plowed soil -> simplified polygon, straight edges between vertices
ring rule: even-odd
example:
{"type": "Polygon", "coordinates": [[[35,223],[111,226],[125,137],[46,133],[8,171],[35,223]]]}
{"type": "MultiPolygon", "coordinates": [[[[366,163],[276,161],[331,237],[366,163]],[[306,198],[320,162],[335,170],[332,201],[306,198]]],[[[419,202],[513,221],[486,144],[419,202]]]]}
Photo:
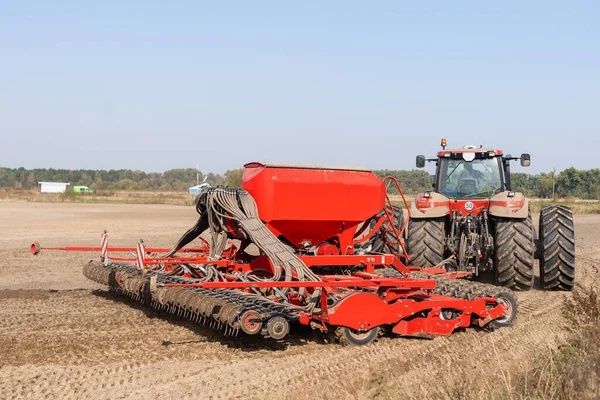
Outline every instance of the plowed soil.
{"type": "MultiPolygon", "coordinates": [[[[257,337],[224,337],[221,332],[147,309],[109,292],[84,278],[81,272],[82,265],[96,255],[88,253],[43,252],[34,258],[27,249],[33,239],[45,246],[76,245],[98,245],[101,229],[109,229],[111,245],[130,246],[142,237],[150,245],[170,246],[196,219],[193,207],[121,205],[0,203],[0,398],[134,398],[257,398],[355,398],[455,398],[463,396],[485,398],[495,390],[507,386],[510,373],[528,368],[536,357],[555,348],[565,340],[566,327],[560,307],[571,294],[536,290],[518,294],[520,313],[516,326],[491,332],[469,329],[444,338],[429,340],[385,337],[368,347],[344,347],[326,342],[311,331],[296,327],[286,341],[278,342],[257,337]]],[[[577,285],[600,287],[600,239],[596,233],[600,227],[600,216],[576,216],[577,252],[577,285]]]]}

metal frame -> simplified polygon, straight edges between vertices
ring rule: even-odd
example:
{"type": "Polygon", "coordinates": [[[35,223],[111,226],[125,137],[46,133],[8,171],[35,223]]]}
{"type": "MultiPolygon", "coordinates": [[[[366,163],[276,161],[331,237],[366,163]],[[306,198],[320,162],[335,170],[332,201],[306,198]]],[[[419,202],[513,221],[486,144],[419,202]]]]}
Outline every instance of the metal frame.
{"type": "MultiPolygon", "coordinates": [[[[195,253],[200,255],[188,257],[163,257],[149,256],[155,252],[165,252],[170,249],[146,247],[142,240],[134,247],[108,247],[108,234],[104,232],[101,239],[101,247],[53,247],[43,248],[37,244],[31,248],[35,255],[42,250],[76,251],[100,251],[103,265],[109,269],[114,267],[116,262],[128,261],[129,269],[135,269],[135,276],[117,274],[112,284],[124,291],[128,290],[127,280],[132,278],[145,279],[149,282],[153,279],[155,266],[168,266],[172,268],[183,265],[208,264],[216,265],[224,270],[223,281],[188,283],[166,283],[158,285],[152,291],[162,288],[202,289],[210,291],[221,289],[251,293],[255,290],[292,288],[287,300],[292,304],[302,304],[297,301],[299,290],[306,289],[309,295],[317,289],[322,289],[318,313],[298,311],[294,320],[301,324],[310,325],[324,331],[343,326],[358,331],[367,331],[380,325],[391,325],[393,332],[399,335],[431,338],[452,333],[456,329],[474,325],[482,327],[495,319],[505,317],[508,311],[503,304],[496,304],[495,297],[481,296],[474,300],[467,300],[432,294],[437,285],[433,279],[396,278],[383,278],[373,273],[376,267],[390,265],[403,274],[419,271],[432,275],[443,275],[449,277],[462,277],[462,274],[448,274],[441,268],[426,269],[406,266],[396,256],[389,254],[373,255],[299,256],[309,267],[322,266],[354,266],[361,263],[365,268],[350,275],[320,275],[321,281],[241,281],[236,273],[252,271],[252,263],[236,263],[234,250],[227,253],[232,259],[209,260],[207,256],[209,247],[182,249],[181,253],[195,253]],[[337,304],[329,304],[327,295],[331,293],[341,293],[343,297],[337,304]],[[442,310],[452,310],[453,318],[444,318],[442,310]],[[132,257],[114,256],[113,253],[132,253],[132,257]]],[[[259,317],[268,320],[272,315],[259,317]]]]}

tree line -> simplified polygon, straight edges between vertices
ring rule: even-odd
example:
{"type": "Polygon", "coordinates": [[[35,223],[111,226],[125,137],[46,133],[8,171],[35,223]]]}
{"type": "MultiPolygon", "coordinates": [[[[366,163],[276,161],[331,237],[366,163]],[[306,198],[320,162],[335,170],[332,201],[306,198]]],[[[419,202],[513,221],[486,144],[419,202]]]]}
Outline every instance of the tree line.
{"type": "MultiPolygon", "coordinates": [[[[0,188],[29,189],[37,188],[40,181],[68,182],[72,185],[84,185],[96,190],[134,190],[177,191],[184,190],[196,184],[197,179],[201,182],[207,182],[212,186],[224,185],[241,187],[242,169],[229,170],[223,174],[197,172],[195,168],[173,169],[160,173],[124,169],[116,170],[87,170],[0,168],[0,188]]],[[[551,198],[553,194],[560,197],[572,196],[585,199],[600,199],[600,169],[580,170],[571,167],[556,174],[552,172],[536,174],[512,173],[511,177],[513,190],[522,192],[531,197],[551,198]]],[[[411,195],[432,189],[432,176],[422,170],[377,170],[373,172],[379,177],[392,176],[398,180],[404,193],[411,195]]],[[[391,186],[389,191],[396,192],[395,187],[391,186]]]]}
{"type": "Polygon", "coordinates": [[[160,173],[124,169],[116,170],[83,170],[51,169],[0,168],[0,188],[30,189],[39,187],[38,182],[46,181],[53,182],[68,182],[72,185],[79,185],[88,186],[94,190],[136,190],[175,191],[184,190],[196,184],[197,180],[201,183],[208,182],[211,186],[224,185],[236,174],[238,170],[228,171],[223,175],[212,173],[204,174],[193,168],[181,169],[173,169],[160,173]]]}
{"type": "Polygon", "coordinates": [[[570,167],[557,174],[553,172],[542,173],[534,175],[522,173],[511,173],[511,182],[513,190],[524,192],[525,195],[543,198],[550,198],[554,195],[562,198],[571,196],[583,199],[600,199],[600,169],[580,170],[570,167]]]}

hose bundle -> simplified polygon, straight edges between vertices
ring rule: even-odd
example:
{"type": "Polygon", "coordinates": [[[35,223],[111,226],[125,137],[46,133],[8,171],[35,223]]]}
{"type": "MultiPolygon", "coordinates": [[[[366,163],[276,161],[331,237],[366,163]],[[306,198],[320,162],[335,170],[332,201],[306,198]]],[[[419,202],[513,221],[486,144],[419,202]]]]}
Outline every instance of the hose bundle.
{"type": "MultiPolygon", "coordinates": [[[[300,281],[321,281],[319,277],[308,268],[300,258],[296,256],[292,249],[279,240],[265,225],[259,218],[256,202],[248,192],[242,189],[217,187],[209,189],[200,195],[196,201],[196,208],[200,215],[198,222],[179,240],[168,255],[173,254],[208,228],[210,233],[209,238],[210,247],[209,260],[216,260],[220,259],[227,243],[228,238],[241,236],[253,243],[269,258],[274,268],[274,276],[268,281],[292,281],[296,279],[300,281]]],[[[308,308],[313,308],[320,298],[321,290],[316,289],[311,296],[308,308]]],[[[250,280],[258,281],[265,280],[253,275],[249,274],[244,277],[250,280]]],[[[289,292],[290,288],[282,288],[278,291],[283,294],[289,292]]],[[[214,279],[214,271],[207,265],[207,270],[214,279]]],[[[305,296],[306,288],[300,288],[300,296],[305,296]]]]}

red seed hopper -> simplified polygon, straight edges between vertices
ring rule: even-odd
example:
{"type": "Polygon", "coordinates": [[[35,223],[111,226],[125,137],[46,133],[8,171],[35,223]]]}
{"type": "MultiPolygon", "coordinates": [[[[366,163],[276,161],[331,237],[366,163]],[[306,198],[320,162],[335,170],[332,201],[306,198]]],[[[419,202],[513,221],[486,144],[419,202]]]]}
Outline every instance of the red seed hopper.
{"type": "Polygon", "coordinates": [[[340,253],[353,254],[353,239],[359,225],[384,209],[386,196],[385,184],[368,169],[358,167],[342,168],[305,166],[259,163],[246,163],[243,178],[243,187],[256,200],[260,218],[276,236],[284,238],[297,248],[307,248],[335,238],[339,245],[340,253]]]}

